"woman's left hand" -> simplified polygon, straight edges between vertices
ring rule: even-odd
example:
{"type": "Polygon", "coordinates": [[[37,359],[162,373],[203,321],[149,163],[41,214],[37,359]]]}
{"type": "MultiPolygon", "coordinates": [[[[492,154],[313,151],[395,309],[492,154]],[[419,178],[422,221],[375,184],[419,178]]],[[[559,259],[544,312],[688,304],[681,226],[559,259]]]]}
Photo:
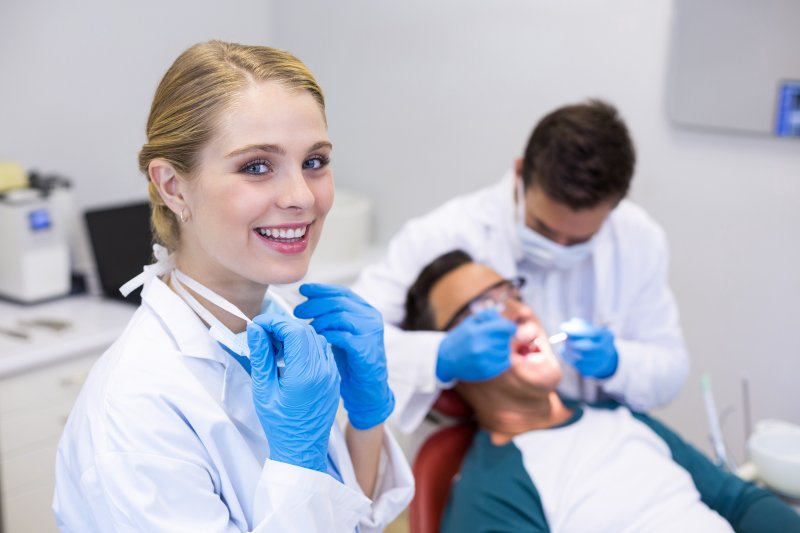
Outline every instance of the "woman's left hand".
{"type": "Polygon", "coordinates": [[[299,292],[309,299],[295,308],[295,316],[302,319],[312,319],[311,326],[331,344],[338,369],[341,376],[341,395],[352,426],[357,429],[368,429],[384,422],[393,411],[395,400],[389,385],[384,345],[384,328],[381,314],[360,297],[345,287],[320,284],[303,284],[299,292]]]}

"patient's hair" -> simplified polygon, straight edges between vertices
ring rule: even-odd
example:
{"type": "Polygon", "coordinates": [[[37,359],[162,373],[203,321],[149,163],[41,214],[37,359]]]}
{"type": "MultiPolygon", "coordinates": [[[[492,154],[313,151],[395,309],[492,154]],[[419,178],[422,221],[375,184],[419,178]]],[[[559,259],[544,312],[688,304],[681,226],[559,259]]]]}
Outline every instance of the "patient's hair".
{"type": "Polygon", "coordinates": [[[526,147],[521,170],[522,178],[525,188],[540,187],[546,196],[575,210],[595,207],[602,203],[609,201],[616,203],[627,194],[634,171],[635,159],[635,150],[626,125],[613,106],[600,100],[590,100],[584,103],[562,107],[545,116],[534,129],[526,147]]]}
{"type": "Polygon", "coordinates": [[[424,268],[408,290],[405,306],[405,317],[400,326],[406,330],[437,330],[433,311],[430,306],[429,298],[432,287],[443,277],[450,272],[463,265],[473,262],[472,256],[461,250],[455,250],[444,254],[435,259],[424,268]]]}

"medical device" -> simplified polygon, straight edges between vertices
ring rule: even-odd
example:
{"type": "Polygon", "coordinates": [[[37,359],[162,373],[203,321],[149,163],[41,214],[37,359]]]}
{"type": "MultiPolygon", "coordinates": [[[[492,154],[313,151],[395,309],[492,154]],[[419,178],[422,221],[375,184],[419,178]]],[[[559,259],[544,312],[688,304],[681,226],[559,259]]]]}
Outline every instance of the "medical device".
{"type": "Polygon", "coordinates": [[[710,436],[716,459],[718,465],[731,471],[735,471],[735,466],[728,455],[724,442],[717,412],[711,388],[709,376],[707,374],[702,377],[701,381],[703,397],[710,430],[710,436]]]}
{"type": "Polygon", "coordinates": [[[64,230],[57,222],[53,212],[52,197],[32,188],[17,188],[5,192],[0,198],[0,250],[0,296],[24,303],[32,303],[69,294],[71,280],[69,248],[64,230]]]}

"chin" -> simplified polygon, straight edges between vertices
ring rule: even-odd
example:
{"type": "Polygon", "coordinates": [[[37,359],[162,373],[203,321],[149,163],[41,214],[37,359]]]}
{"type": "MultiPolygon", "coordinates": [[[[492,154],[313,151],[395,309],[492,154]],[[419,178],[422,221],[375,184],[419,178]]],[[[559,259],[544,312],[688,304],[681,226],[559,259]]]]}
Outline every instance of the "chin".
{"type": "Polygon", "coordinates": [[[283,257],[276,261],[263,261],[248,269],[250,279],[258,283],[266,286],[275,284],[277,285],[292,284],[302,279],[307,273],[309,265],[309,256],[304,254],[304,257],[297,256],[290,258],[283,257]]]}
{"type": "Polygon", "coordinates": [[[520,354],[516,353],[512,355],[512,371],[516,378],[528,385],[543,389],[555,388],[561,380],[562,376],[562,370],[558,361],[550,350],[546,350],[542,352],[533,352],[525,354],[520,354]]]}

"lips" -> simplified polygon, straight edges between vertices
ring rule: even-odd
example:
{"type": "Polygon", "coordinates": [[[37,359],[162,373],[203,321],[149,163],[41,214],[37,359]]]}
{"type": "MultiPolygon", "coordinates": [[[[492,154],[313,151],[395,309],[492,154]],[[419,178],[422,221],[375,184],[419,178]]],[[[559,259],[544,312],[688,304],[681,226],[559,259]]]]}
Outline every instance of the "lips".
{"type": "Polygon", "coordinates": [[[310,226],[313,222],[303,223],[288,224],[276,226],[266,226],[255,228],[254,232],[265,245],[272,250],[284,254],[295,254],[303,252],[307,249],[309,242],[310,226]]]}

